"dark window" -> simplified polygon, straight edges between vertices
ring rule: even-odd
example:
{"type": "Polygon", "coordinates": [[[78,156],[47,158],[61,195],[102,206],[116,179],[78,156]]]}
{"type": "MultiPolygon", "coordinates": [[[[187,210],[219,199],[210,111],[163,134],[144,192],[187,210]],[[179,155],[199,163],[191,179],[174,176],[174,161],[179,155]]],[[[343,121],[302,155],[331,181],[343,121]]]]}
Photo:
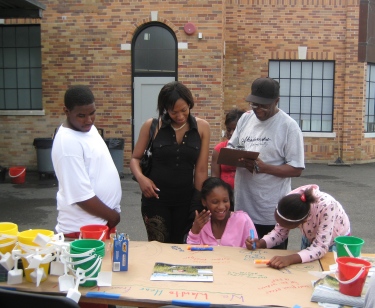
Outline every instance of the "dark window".
{"type": "Polygon", "coordinates": [[[141,30],[136,39],[134,47],[134,74],[145,73],[149,74],[152,73],[170,73],[176,74],[176,41],[172,33],[165,28],[160,26],[152,25],[141,30]]]}
{"type": "Polygon", "coordinates": [[[39,25],[19,25],[15,26],[0,26],[0,110],[42,110],[42,94],[41,59],[41,33],[39,25]]]}
{"type": "Polygon", "coordinates": [[[367,66],[366,89],[366,99],[365,120],[365,132],[375,132],[375,64],[370,63],[369,62],[367,66]]]}
{"type": "Polygon", "coordinates": [[[334,61],[279,61],[269,60],[269,76],[280,82],[280,98],[279,107],[297,121],[304,132],[332,132],[333,128],[333,110],[334,88],[334,61]]]}

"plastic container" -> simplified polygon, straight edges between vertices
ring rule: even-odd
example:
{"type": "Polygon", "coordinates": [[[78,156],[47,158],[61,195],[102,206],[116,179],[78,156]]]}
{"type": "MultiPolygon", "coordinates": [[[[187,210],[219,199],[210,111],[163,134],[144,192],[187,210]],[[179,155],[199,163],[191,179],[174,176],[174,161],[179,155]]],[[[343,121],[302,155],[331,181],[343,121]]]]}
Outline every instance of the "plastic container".
{"type": "Polygon", "coordinates": [[[36,149],[37,157],[37,162],[38,172],[42,174],[54,174],[54,170],[52,161],[51,154],[53,143],[53,139],[51,138],[35,138],[33,144],[33,145],[36,149]]]}
{"type": "MultiPolygon", "coordinates": [[[[105,253],[105,243],[102,241],[91,239],[82,239],[80,240],[76,240],[70,243],[70,254],[74,255],[75,254],[80,254],[88,251],[94,248],[95,249],[94,253],[97,257],[78,265],[74,265],[74,269],[80,268],[86,270],[92,267],[94,267],[85,273],[86,278],[90,274],[92,278],[96,278],[101,269],[101,263],[99,267],[94,265],[98,257],[104,257],[105,253]]],[[[94,280],[89,280],[79,285],[86,287],[91,287],[96,286],[97,282],[94,280]]],[[[78,262],[88,257],[76,257],[72,256],[72,262],[78,262]]]]}
{"type": "Polygon", "coordinates": [[[0,251],[3,255],[4,254],[8,252],[10,253],[13,249],[16,243],[17,239],[18,229],[18,225],[10,222],[0,222],[0,251]]]}
{"type": "Polygon", "coordinates": [[[337,257],[336,261],[338,265],[338,270],[339,290],[342,294],[359,297],[361,295],[366,278],[371,267],[371,263],[365,260],[357,258],[351,257],[337,257]]]}
{"type": "Polygon", "coordinates": [[[26,171],[26,167],[10,167],[9,170],[9,175],[13,184],[21,184],[25,182],[26,171]]]}
{"type": "Polygon", "coordinates": [[[364,240],[360,238],[352,236],[339,236],[334,239],[335,244],[336,242],[337,252],[337,256],[340,257],[359,257],[361,253],[361,249],[364,243],[364,240]]]}
{"type": "MultiPolygon", "coordinates": [[[[54,232],[50,230],[40,229],[32,229],[20,232],[19,231],[18,237],[18,241],[22,244],[26,245],[29,247],[41,248],[39,246],[33,242],[35,238],[39,233],[44,235],[47,236],[52,237],[54,233],[54,232]]],[[[25,274],[25,276],[26,280],[30,282],[34,282],[31,276],[31,273],[35,270],[33,269],[26,269],[29,265],[28,261],[24,258],[22,258],[22,262],[25,274]]],[[[45,263],[38,266],[44,270],[44,276],[41,280],[42,282],[46,280],[48,276],[49,271],[50,263],[45,263]]],[[[21,249],[24,254],[26,252],[22,249],[22,245],[21,249]]]]}
{"type": "Polygon", "coordinates": [[[8,171],[6,167],[0,166],[0,183],[5,182],[5,178],[7,171],[8,171]]]}
{"type": "Polygon", "coordinates": [[[104,225],[85,225],[87,226],[82,226],[80,229],[82,239],[95,239],[104,241],[109,238],[108,235],[109,230],[108,226],[104,225]]]}
{"type": "Polygon", "coordinates": [[[124,173],[124,139],[120,138],[108,138],[106,139],[105,140],[105,144],[106,143],[110,153],[118,172],[120,177],[123,177],[124,173]]]}

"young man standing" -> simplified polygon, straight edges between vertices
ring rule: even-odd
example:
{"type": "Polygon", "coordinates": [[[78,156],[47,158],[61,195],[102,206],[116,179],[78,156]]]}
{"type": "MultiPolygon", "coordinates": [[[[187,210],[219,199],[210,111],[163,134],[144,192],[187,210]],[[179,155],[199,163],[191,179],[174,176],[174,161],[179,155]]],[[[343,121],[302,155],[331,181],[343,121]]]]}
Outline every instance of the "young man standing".
{"type": "Polygon", "coordinates": [[[59,185],[57,196],[57,207],[58,213],[56,231],[61,232],[68,238],[78,238],[81,226],[95,224],[108,225],[109,229],[114,228],[120,221],[120,204],[122,192],[119,176],[115,165],[105,143],[94,124],[96,110],[94,96],[89,87],[80,85],[71,87],[65,93],[63,110],[67,118],[59,128],[54,139],[52,150],[52,161],[59,185]]]}

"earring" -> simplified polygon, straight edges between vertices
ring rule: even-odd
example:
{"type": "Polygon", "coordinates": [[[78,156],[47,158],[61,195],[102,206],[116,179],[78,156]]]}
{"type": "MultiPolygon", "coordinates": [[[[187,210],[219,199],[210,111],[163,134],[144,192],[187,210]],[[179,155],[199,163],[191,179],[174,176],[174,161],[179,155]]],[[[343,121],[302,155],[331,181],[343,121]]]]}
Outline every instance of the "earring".
{"type": "Polygon", "coordinates": [[[167,112],[166,109],[164,109],[163,112],[164,116],[167,112]]]}

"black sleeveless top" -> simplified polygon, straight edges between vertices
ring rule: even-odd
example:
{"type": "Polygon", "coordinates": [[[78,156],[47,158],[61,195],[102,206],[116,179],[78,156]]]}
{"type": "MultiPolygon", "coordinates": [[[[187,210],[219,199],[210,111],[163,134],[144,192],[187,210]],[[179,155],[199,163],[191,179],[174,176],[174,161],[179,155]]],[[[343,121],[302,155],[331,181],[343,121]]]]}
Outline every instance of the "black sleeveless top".
{"type": "Polygon", "coordinates": [[[195,117],[189,115],[188,119],[190,128],[184,135],[182,142],[178,144],[176,138],[176,134],[170,124],[170,120],[167,120],[162,117],[162,124],[158,131],[153,143],[152,160],[152,168],[149,177],[160,190],[159,194],[159,199],[153,198],[146,198],[142,195],[142,201],[144,205],[180,206],[190,204],[192,195],[195,165],[200,153],[201,145],[201,139],[199,134],[195,117]]]}

